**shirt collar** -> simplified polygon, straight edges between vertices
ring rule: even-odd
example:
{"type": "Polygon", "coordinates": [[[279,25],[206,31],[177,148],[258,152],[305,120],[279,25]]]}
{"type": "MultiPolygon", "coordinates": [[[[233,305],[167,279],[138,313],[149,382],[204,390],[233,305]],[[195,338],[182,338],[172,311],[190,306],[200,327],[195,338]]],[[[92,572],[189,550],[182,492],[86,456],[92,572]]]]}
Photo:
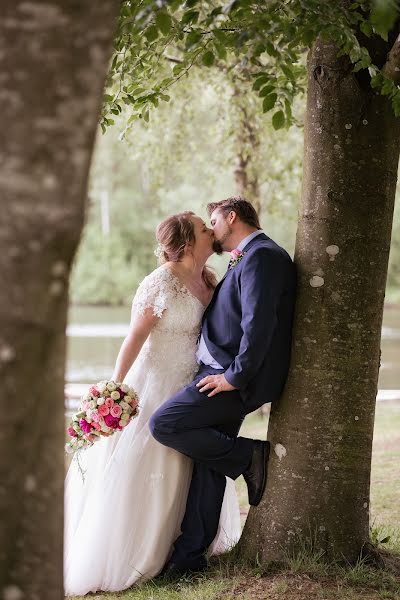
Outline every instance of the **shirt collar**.
{"type": "Polygon", "coordinates": [[[252,233],[246,237],[241,241],[237,247],[238,251],[242,251],[249,242],[259,235],[264,233],[264,231],[260,229],[252,233]]]}

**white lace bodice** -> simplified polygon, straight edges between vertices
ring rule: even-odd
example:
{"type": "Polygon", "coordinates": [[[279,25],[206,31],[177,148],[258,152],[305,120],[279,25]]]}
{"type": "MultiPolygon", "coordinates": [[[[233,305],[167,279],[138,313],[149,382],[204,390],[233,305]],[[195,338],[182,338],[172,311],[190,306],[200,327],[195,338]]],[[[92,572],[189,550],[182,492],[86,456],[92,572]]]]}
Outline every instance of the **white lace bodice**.
{"type": "Polygon", "coordinates": [[[197,369],[195,354],[197,341],[201,325],[201,320],[205,307],[179,280],[168,267],[162,266],[155,270],[143,280],[138,288],[132,304],[132,311],[141,314],[148,308],[152,308],[159,321],[152,330],[140,353],[140,360],[146,362],[146,367],[152,370],[156,368],[161,376],[160,370],[165,370],[166,374],[180,372],[185,383],[193,377],[197,369]]]}

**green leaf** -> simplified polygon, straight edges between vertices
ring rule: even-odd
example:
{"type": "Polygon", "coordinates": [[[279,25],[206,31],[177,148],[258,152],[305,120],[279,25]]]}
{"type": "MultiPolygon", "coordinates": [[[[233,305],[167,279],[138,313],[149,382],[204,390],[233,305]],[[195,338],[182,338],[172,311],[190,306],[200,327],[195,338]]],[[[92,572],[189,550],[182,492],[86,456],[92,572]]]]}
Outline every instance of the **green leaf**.
{"type": "Polygon", "coordinates": [[[291,103],[287,100],[284,101],[286,113],[286,117],[289,122],[291,122],[292,118],[292,114],[291,103]]]}
{"type": "Polygon", "coordinates": [[[291,68],[285,65],[281,65],[281,69],[284,74],[287,78],[291,80],[295,79],[294,74],[291,68]]]}
{"type": "Polygon", "coordinates": [[[224,44],[227,42],[227,34],[224,32],[218,29],[214,29],[213,32],[214,37],[220,42],[224,44]]]}
{"type": "Polygon", "coordinates": [[[260,97],[265,97],[269,95],[275,88],[273,85],[268,85],[264,87],[263,87],[259,94],[260,97]]]}
{"type": "Polygon", "coordinates": [[[227,52],[225,46],[222,44],[218,43],[214,43],[214,46],[219,58],[222,60],[225,60],[227,56],[227,52]]]}
{"type": "Polygon", "coordinates": [[[273,108],[277,99],[277,95],[278,94],[274,93],[265,97],[263,103],[263,113],[267,112],[273,108]]]}
{"type": "Polygon", "coordinates": [[[271,42],[267,42],[266,45],[266,50],[269,55],[274,57],[278,57],[279,55],[279,54],[272,43],[271,42]]]}
{"type": "Polygon", "coordinates": [[[273,115],[272,120],[272,124],[275,130],[278,130],[282,128],[285,124],[285,116],[282,110],[279,110],[273,115]]]}
{"type": "Polygon", "coordinates": [[[380,73],[378,73],[372,77],[371,80],[370,84],[372,88],[377,88],[382,84],[384,80],[384,76],[380,73]]]}
{"type": "Polygon", "coordinates": [[[201,37],[202,37],[200,33],[196,31],[192,31],[187,35],[186,40],[186,49],[191,49],[200,41],[201,37]]]}
{"type": "Polygon", "coordinates": [[[186,8],[192,8],[197,4],[199,0],[186,0],[185,5],[186,8]]]}
{"type": "Polygon", "coordinates": [[[169,14],[164,12],[158,12],[156,15],[156,25],[161,32],[165,35],[167,35],[170,31],[172,27],[172,20],[169,14]]]}
{"type": "Polygon", "coordinates": [[[214,52],[208,51],[202,56],[202,62],[205,66],[209,67],[213,65],[215,60],[215,57],[213,53],[214,52]]]}
{"type": "Polygon", "coordinates": [[[199,12],[197,11],[186,11],[188,12],[184,13],[181,19],[181,23],[185,25],[190,23],[193,24],[197,22],[199,17],[199,12]]]}
{"type": "Polygon", "coordinates": [[[150,43],[158,38],[158,30],[156,26],[152,25],[146,30],[144,34],[146,38],[150,43]]]}
{"type": "Polygon", "coordinates": [[[373,29],[372,24],[368,21],[363,21],[360,26],[360,29],[367,37],[371,37],[373,33],[373,29]]]}
{"type": "Polygon", "coordinates": [[[391,538],[390,534],[389,536],[387,536],[380,540],[380,544],[384,544],[389,542],[391,538]]]}
{"type": "Polygon", "coordinates": [[[388,40],[388,33],[392,30],[399,15],[399,9],[396,0],[374,0],[371,15],[371,22],[376,32],[386,41],[388,40]]]}
{"type": "Polygon", "coordinates": [[[269,81],[269,76],[265,74],[260,75],[262,76],[257,77],[257,78],[254,83],[252,88],[253,90],[258,91],[265,83],[269,81]]]}

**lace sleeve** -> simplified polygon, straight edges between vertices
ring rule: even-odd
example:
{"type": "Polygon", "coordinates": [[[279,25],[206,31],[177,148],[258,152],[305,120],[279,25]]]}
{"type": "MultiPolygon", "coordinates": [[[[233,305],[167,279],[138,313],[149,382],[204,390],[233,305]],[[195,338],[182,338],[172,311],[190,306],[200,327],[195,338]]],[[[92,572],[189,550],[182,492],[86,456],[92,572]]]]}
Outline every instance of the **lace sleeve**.
{"type": "Polygon", "coordinates": [[[143,314],[147,308],[153,308],[153,314],[158,317],[161,318],[165,309],[167,308],[167,301],[169,290],[169,282],[164,269],[160,270],[158,269],[146,277],[139,286],[134,297],[132,305],[132,313],[143,314]]]}

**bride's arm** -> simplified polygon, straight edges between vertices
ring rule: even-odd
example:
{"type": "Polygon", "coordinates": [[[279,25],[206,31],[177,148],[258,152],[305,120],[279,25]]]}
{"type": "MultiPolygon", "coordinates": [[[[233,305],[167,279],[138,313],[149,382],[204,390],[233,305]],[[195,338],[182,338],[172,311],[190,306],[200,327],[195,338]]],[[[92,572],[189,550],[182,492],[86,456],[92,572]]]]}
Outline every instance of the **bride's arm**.
{"type": "Polygon", "coordinates": [[[152,308],[148,308],[141,314],[133,313],[131,320],[129,332],[120,349],[116,362],[112,378],[116,382],[122,382],[138,355],[143,345],[150,333],[152,329],[159,320],[158,316],[154,315],[152,308]]]}

